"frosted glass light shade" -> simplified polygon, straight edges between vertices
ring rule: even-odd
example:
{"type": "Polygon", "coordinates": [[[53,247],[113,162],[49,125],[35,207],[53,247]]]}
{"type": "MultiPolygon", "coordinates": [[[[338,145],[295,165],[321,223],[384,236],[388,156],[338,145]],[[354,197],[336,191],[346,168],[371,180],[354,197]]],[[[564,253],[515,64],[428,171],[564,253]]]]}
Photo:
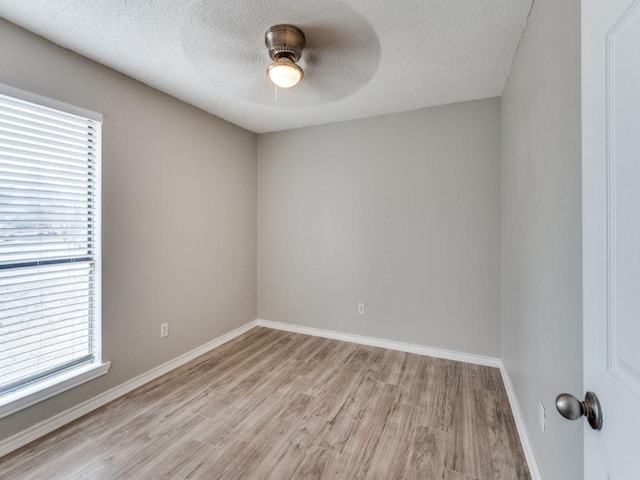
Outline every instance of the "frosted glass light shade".
{"type": "Polygon", "coordinates": [[[281,58],[267,68],[267,75],[272,82],[279,87],[284,88],[289,88],[298,84],[303,77],[303,70],[296,64],[288,58],[281,58]]]}

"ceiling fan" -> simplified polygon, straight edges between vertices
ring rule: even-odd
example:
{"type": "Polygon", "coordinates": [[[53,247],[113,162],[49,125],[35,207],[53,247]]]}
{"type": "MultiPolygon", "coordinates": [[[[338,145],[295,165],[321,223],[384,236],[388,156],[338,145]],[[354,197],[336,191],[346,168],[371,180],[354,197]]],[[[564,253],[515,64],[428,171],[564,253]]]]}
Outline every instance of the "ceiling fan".
{"type": "Polygon", "coordinates": [[[270,57],[274,62],[267,67],[267,77],[277,86],[283,88],[289,88],[298,84],[303,77],[304,73],[301,67],[296,63],[300,60],[306,41],[303,31],[293,25],[283,24],[278,24],[269,28],[265,34],[265,41],[270,57]]]}
{"type": "Polygon", "coordinates": [[[367,84],[374,76],[380,61],[381,49],[378,37],[373,27],[365,17],[344,2],[329,0],[322,2],[299,0],[279,0],[275,2],[256,2],[245,0],[230,2],[216,2],[202,0],[194,2],[182,30],[182,51],[191,65],[207,83],[241,101],[268,106],[295,107],[325,104],[351,95],[367,84]],[[274,96],[274,84],[283,89],[275,101],[274,96]],[[265,56],[265,43],[268,51],[265,56]]]}

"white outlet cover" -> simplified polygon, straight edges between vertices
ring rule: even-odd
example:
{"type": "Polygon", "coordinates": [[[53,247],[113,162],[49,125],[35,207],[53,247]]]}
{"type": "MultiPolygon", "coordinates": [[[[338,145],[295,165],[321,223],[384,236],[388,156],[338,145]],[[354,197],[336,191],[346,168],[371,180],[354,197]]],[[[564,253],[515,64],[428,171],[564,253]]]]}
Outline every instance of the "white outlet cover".
{"type": "Polygon", "coordinates": [[[539,404],[539,425],[542,432],[544,433],[546,429],[546,410],[544,405],[542,401],[540,401],[539,404]]]}

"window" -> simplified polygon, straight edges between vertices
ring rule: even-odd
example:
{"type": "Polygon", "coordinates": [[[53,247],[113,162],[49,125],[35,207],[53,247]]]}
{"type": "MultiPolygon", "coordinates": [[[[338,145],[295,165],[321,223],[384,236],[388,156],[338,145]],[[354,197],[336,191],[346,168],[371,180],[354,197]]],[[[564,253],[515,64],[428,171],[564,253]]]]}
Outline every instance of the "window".
{"type": "Polygon", "coordinates": [[[91,372],[101,363],[100,352],[100,160],[101,124],[100,120],[56,108],[5,95],[0,91],[0,408],[7,407],[6,415],[24,407],[37,401],[74,385],[70,380],[76,375],[91,372]],[[22,405],[13,405],[16,398],[22,405]]]}

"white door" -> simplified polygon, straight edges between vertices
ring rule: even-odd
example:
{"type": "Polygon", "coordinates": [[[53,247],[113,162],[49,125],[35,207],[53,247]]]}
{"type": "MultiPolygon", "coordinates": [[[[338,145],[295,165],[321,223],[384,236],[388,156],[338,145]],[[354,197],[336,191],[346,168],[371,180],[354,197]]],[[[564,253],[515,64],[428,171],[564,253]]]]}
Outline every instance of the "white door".
{"type": "Polygon", "coordinates": [[[585,391],[594,391],[598,396],[603,410],[603,426],[601,431],[594,431],[585,423],[585,479],[640,480],[640,0],[582,0],[582,13],[583,221],[584,379],[585,391]]]}

